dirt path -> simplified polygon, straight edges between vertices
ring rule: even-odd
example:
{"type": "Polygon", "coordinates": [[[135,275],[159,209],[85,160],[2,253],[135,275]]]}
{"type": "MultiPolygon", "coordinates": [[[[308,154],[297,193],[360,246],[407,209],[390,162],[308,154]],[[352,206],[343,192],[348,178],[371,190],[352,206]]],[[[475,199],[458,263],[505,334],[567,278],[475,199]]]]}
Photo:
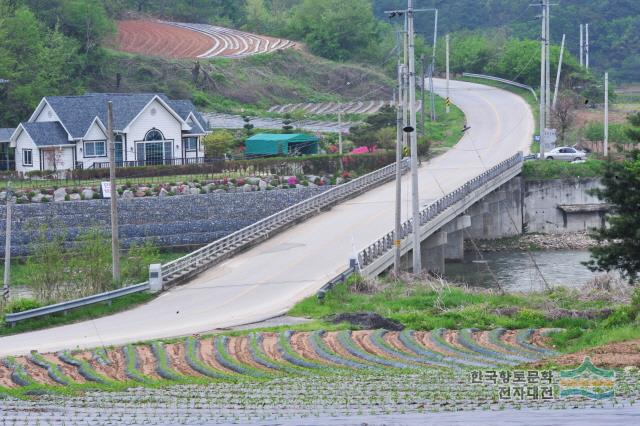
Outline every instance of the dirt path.
{"type": "Polygon", "coordinates": [[[337,365],[325,359],[320,357],[309,343],[310,333],[306,332],[295,332],[291,338],[290,342],[292,347],[298,354],[304,358],[321,363],[332,365],[337,365]]]}
{"type": "Polygon", "coordinates": [[[242,364],[248,365],[256,369],[267,372],[273,372],[273,370],[266,368],[262,365],[254,361],[251,355],[249,347],[249,340],[248,336],[241,336],[237,337],[231,337],[229,341],[229,354],[242,364]]]}
{"type": "Polygon", "coordinates": [[[275,360],[279,362],[287,362],[282,356],[278,349],[278,335],[275,333],[263,333],[262,347],[264,351],[268,357],[275,360]]]}
{"type": "Polygon", "coordinates": [[[110,362],[107,366],[95,360],[93,352],[85,351],[75,354],[76,357],[85,361],[99,374],[109,379],[117,381],[124,381],[128,380],[126,374],[126,364],[123,353],[120,349],[107,351],[107,357],[110,362]]]}

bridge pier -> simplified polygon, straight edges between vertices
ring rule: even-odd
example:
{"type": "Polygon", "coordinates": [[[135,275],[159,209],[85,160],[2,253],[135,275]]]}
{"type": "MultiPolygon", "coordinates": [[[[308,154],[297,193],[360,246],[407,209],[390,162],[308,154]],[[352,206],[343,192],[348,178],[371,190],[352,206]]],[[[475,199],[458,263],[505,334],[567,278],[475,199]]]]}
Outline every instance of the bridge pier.
{"type": "Polygon", "coordinates": [[[445,261],[456,261],[461,262],[464,258],[464,231],[471,226],[471,216],[467,215],[462,215],[447,225],[444,229],[447,234],[447,241],[444,250],[445,261]]]}
{"type": "Polygon", "coordinates": [[[493,239],[518,235],[522,233],[522,196],[521,177],[516,177],[489,194],[466,211],[471,218],[470,229],[467,231],[470,237],[476,239],[493,239]]]}
{"type": "Polygon", "coordinates": [[[426,239],[422,241],[421,246],[422,263],[424,270],[441,275],[445,273],[445,247],[447,244],[448,233],[442,230],[433,234],[426,239]]]}

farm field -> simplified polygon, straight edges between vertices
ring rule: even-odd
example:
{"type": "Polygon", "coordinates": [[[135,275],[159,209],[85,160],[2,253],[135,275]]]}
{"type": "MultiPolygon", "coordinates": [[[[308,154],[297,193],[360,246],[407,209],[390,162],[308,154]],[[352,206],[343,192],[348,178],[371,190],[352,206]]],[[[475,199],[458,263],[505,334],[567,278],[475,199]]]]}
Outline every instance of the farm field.
{"type": "Polygon", "coordinates": [[[238,58],[255,54],[268,53],[278,50],[293,47],[294,43],[287,40],[255,35],[241,31],[208,25],[168,22],[149,20],[123,20],[117,22],[118,33],[116,45],[119,50],[130,53],[174,59],[221,58],[238,58]]]}
{"type": "Polygon", "coordinates": [[[190,337],[185,339],[152,342],[115,348],[41,354],[34,352],[26,356],[8,357],[0,362],[0,389],[24,393],[43,387],[79,387],[97,385],[116,388],[129,383],[150,384],[163,381],[197,383],[211,379],[235,382],[250,379],[263,380],[286,376],[306,376],[310,374],[322,374],[328,370],[378,371],[382,369],[413,370],[423,368],[441,368],[457,371],[467,368],[505,368],[528,362],[532,362],[557,354],[541,345],[547,330],[528,329],[516,331],[497,329],[491,331],[438,329],[430,332],[407,331],[393,332],[384,330],[364,331],[263,332],[237,336],[219,335],[203,338],[190,337]]]}

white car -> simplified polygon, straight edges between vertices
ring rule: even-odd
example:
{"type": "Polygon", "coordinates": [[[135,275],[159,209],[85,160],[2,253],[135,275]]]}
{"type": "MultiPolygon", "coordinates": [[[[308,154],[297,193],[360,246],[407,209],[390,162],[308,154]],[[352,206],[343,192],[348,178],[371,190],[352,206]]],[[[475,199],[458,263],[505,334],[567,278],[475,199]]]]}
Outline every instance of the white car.
{"type": "Polygon", "coordinates": [[[575,161],[580,161],[586,159],[587,153],[584,152],[571,147],[558,147],[544,153],[544,158],[547,160],[559,160],[572,162],[575,161]]]}

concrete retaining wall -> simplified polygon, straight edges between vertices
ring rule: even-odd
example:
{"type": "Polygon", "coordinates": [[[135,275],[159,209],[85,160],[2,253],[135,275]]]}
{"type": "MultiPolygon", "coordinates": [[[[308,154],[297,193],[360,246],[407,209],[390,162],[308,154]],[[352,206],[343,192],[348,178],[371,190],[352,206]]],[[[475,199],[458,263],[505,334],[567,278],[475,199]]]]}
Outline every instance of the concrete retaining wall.
{"type": "Polygon", "coordinates": [[[573,213],[568,214],[559,209],[558,205],[580,205],[599,204],[604,203],[596,197],[589,194],[589,190],[601,187],[600,178],[583,178],[585,179],[539,180],[525,180],[523,184],[523,203],[524,207],[523,222],[523,228],[526,233],[548,233],[555,234],[569,232],[586,231],[591,228],[605,226],[605,212],[573,213]]]}
{"type": "MultiPolygon", "coordinates": [[[[201,246],[209,243],[301,201],[325,191],[331,187],[320,187],[240,193],[217,193],[197,195],[185,195],[161,198],[149,197],[118,200],[120,235],[124,247],[147,240],[153,240],[161,247],[192,246],[201,246]]],[[[30,245],[39,236],[41,227],[46,227],[48,235],[63,234],[70,243],[80,234],[95,226],[110,232],[110,200],[92,200],[87,201],[15,205],[13,210],[12,255],[23,255],[27,253],[30,245]]],[[[0,251],[4,254],[6,211],[3,204],[0,208],[0,251]]]]}

